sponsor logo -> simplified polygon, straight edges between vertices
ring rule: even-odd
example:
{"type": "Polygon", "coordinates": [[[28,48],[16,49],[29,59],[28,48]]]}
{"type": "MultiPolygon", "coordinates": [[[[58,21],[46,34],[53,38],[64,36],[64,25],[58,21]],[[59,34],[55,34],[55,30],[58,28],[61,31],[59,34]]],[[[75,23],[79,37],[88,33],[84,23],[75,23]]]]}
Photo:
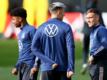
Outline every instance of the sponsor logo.
{"type": "Polygon", "coordinates": [[[54,24],[48,24],[45,28],[44,30],[46,35],[50,37],[53,37],[57,35],[58,33],[58,27],[54,24]]]}

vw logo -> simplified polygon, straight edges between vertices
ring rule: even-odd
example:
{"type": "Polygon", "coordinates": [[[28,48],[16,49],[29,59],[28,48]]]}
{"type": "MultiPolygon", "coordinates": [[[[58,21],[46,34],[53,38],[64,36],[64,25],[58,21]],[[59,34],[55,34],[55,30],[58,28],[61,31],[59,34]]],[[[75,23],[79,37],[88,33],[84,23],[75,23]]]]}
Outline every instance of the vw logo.
{"type": "Polygon", "coordinates": [[[48,24],[45,28],[45,34],[50,37],[53,37],[57,35],[58,31],[58,27],[54,24],[48,24]]]}

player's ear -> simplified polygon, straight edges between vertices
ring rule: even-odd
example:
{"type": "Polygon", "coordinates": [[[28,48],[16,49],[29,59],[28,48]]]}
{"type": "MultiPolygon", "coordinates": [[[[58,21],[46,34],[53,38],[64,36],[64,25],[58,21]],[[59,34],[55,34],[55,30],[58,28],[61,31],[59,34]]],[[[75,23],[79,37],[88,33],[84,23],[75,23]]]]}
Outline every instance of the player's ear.
{"type": "Polygon", "coordinates": [[[99,21],[100,19],[99,15],[96,15],[96,20],[99,21]]]}
{"type": "Polygon", "coordinates": [[[59,15],[62,13],[60,8],[59,10],[58,8],[57,13],[59,15]]]}

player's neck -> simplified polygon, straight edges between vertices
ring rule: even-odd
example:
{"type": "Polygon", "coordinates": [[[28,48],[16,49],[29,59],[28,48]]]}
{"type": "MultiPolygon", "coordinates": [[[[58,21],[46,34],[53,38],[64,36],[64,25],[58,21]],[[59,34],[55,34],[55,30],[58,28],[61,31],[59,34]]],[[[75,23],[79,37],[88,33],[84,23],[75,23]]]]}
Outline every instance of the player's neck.
{"type": "Polygon", "coordinates": [[[51,18],[55,18],[62,21],[62,20],[64,20],[56,15],[52,15],[51,18]]]}
{"type": "Polygon", "coordinates": [[[24,20],[21,25],[21,27],[22,27],[28,23],[26,22],[28,21],[24,20]]]}

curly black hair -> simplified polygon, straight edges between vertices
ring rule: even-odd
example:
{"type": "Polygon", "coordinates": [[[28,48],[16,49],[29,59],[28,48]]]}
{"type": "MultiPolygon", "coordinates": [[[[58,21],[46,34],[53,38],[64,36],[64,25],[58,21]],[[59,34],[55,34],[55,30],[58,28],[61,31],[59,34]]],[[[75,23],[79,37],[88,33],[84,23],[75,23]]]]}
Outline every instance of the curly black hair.
{"type": "Polygon", "coordinates": [[[16,7],[18,8],[13,8],[15,9],[11,10],[10,15],[13,16],[18,16],[22,18],[26,19],[27,15],[26,10],[25,9],[21,7],[16,7]]]}

